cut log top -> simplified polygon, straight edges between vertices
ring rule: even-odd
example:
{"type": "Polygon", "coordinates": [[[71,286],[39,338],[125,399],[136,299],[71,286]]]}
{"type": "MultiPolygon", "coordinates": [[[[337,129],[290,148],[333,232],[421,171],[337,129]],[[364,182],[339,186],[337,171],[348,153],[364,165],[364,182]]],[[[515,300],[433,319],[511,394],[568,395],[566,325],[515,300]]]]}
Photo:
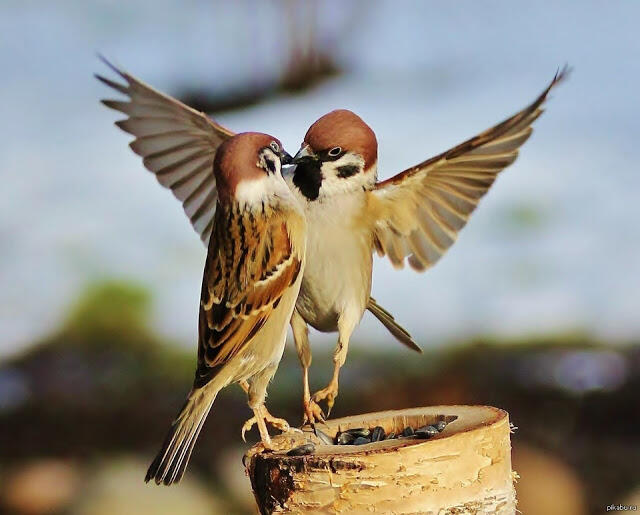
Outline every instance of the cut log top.
{"type": "Polygon", "coordinates": [[[385,433],[401,434],[406,427],[416,429],[442,421],[448,423],[443,431],[427,439],[405,438],[386,440],[360,445],[327,445],[308,427],[303,433],[290,432],[273,438],[274,451],[265,451],[260,444],[253,447],[244,459],[260,513],[515,513],[515,499],[510,453],[510,427],[506,411],[486,406],[437,406],[430,407],[372,413],[332,420],[316,426],[334,441],[337,434],[350,429],[382,427],[385,433]],[[290,450],[312,442],[315,446],[310,454],[299,456],[286,455],[290,450]]]}

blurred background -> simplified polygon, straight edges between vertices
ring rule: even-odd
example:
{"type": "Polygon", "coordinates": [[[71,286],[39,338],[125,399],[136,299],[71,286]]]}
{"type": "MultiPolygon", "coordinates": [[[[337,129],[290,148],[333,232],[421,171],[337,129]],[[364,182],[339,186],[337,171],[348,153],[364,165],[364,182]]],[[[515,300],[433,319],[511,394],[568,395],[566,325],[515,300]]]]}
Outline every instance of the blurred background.
{"type": "MultiPolygon", "coordinates": [[[[640,210],[636,139],[640,133],[638,3],[633,1],[564,3],[336,1],[143,2],[3,1],[0,5],[0,51],[2,108],[0,161],[4,186],[0,195],[0,509],[7,513],[43,514],[180,513],[252,513],[253,501],[241,462],[240,426],[250,413],[239,387],[222,392],[198,443],[183,484],[169,489],[143,484],[144,473],[191,384],[195,360],[197,307],[205,250],[176,200],[158,185],[127,146],[130,138],[112,125],[118,117],[97,102],[113,95],[91,75],[112,74],[94,55],[99,51],[135,76],[209,114],[234,131],[257,130],[276,134],[291,153],[296,151],[308,126],[328,110],[348,107],[363,117],[378,134],[380,178],[388,177],[491,126],[530,103],[565,62],[575,68],[570,80],[555,90],[517,162],[501,175],[456,243],[437,266],[423,274],[395,271],[383,260],[376,260],[372,293],[410,331],[426,352],[417,357],[399,346],[367,314],[354,335],[334,415],[435,404],[464,403],[492,404],[509,410],[514,425],[513,450],[520,510],[526,514],[604,513],[608,504],[640,504],[640,310],[640,210]]],[[[300,420],[300,372],[290,344],[268,396],[270,411],[295,423],[300,420]]],[[[312,332],[314,390],[328,382],[334,336],[312,332]]]]}

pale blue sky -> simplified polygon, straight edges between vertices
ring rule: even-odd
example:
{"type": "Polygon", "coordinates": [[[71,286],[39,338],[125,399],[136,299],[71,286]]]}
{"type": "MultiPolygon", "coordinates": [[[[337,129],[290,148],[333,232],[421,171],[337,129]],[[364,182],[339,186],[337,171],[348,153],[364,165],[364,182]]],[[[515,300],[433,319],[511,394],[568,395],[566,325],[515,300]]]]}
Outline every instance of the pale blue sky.
{"type": "MultiPolygon", "coordinates": [[[[518,161],[501,176],[451,250],[435,268],[422,275],[395,271],[382,260],[375,263],[373,294],[426,346],[476,333],[525,334],[582,328],[616,341],[640,335],[640,207],[636,141],[640,133],[640,44],[636,34],[639,2],[521,3],[505,2],[321,2],[315,15],[318,37],[349,73],[299,96],[274,98],[263,104],[217,117],[234,131],[259,130],[276,134],[290,150],[296,150],[308,125],[329,110],[343,106],[357,111],[376,131],[380,145],[380,177],[386,177],[447,148],[488,127],[532,101],[565,61],[575,68],[571,79],[555,91],[518,161]],[[514,216],[530,222],[515,224],[514,216]]],[[[108,92],[91,74],[108,70],[94,57],[97,50],[158,88],[172,92],[187,86],[225,90],[237,84],[271,81],[286,63],[284,55],[288,37],[279,2],[96,2],[7,2],[0,6],[1,121],[0,166],[5,185],[0,194],[0,355],[10,353],[55,327],[82,286],[95,277],[124,277],[146,283],[156,295],[155,319],[159,332],[192,346],[204,251],[173,197],[159,187],[127,146],[128,137],[111,124],[118,117],[97,103],[108,92]]],[[[374,321],[365,319],[354,340],[387,342],[374,321]]]]}

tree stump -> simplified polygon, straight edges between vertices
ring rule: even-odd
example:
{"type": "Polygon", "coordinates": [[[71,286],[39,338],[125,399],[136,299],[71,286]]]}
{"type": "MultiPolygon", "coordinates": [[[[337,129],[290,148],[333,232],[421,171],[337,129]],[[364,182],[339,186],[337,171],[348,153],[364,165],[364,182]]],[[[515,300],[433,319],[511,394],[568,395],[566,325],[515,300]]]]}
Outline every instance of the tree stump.
{"type": "Polygon", "coordinates": [[[332,439],[345,429],[382,427],[387,434],[391,432],[401,433],[406,426],[417,428],[444,420],[448,424],[442,432],[428,439],[411,438],[386,440],[362,445],[327,445],[308,428],[301,433],[291,432],[276,436],[273,440],[275,450],[266,452],[259,443],[246,454],[245,463],[260,513],[428,513],[441,514],[486,513],[514,514],[516,502],[511,466],[510,427],[507,411],[487,406],[436,406],[365,414],[332,420],[316,426],[332,439]],[[289,456],[286,451],[310,442],[316,445],[311,455],[289,456]]]}

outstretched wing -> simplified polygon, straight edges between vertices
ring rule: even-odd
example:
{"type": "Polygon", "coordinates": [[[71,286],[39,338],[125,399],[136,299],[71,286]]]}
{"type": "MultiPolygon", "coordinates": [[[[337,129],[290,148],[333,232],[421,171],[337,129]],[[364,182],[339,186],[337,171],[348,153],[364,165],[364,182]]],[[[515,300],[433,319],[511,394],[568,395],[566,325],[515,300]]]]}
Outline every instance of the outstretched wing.
{"type": "Polygon", "coordinates": [[[277,215],[265,219],[238,213],[218,206],[203,279],[200,310],[198,368],[196,376],[196,386],[200,386],[208,381],[220,367],[244,348],[259,331],[277,306],[283,294],[296,280],[301,269],[302,257],[292,241],[284,217],[277,215]]]}
{"type": "Polygon", "coordinates": [[[216,151],[222,142],[234,134],[205,115],[187,106],[175,99],[161,93],[102,58],[105,63],[124,80],[126,84],[116,82],[99,75],[95,75],[100,81],[126,96],[127,100],[101,100],[104,105],[125,114],[127,118],[116,122],[117,126],[136,137],[129,145],[135,153],[141,156],[145,167],[154,174],[162,186],[169,188],[182,203],[185,211],[196,231],[206,244],[210,236],[217,199],[217,193],[213,169],[213,162],[216,151]]]}
{"type": "Polygon", "coordinates": [[[532,132],[531,124],[544,112],[541,107],[551,89],[567,75],[567,67],[557,73],[549,85],[533,103],[512,117],[451,149],[378,184],[370,193],[370,204],[374,220],[374,241],[378,255],[387,255],[394,266],[401,269],[404,265],[404,258],[409,256],[408,262],[412,268],[421,271],[435,264],[456,239],[458,232],[464,227],[479,201],[490,188],[499,172],[516,160],[520,146],[528,139],[532,132]]]}

